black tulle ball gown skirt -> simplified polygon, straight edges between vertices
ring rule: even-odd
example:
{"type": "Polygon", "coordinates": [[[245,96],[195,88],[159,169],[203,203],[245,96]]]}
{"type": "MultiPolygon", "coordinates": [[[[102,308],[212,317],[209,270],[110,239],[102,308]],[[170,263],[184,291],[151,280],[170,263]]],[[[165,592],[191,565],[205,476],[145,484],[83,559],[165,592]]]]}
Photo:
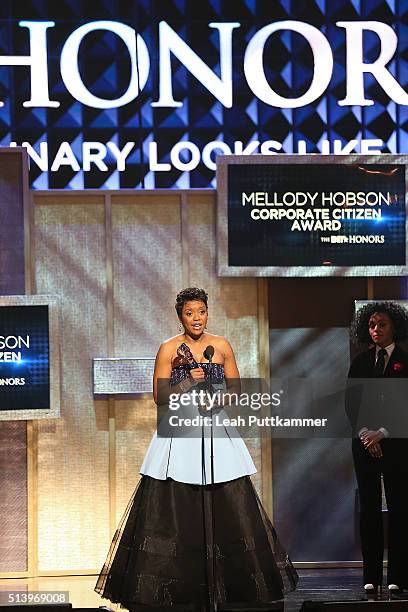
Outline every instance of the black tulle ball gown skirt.
{"type": "Polygon", "coordinates": [[[274,529],[261,503],[249,475],[229,481],[208,485],[188,484],[171,479],[161,480],[144,475],[139,482],[124,514],[112,542],[108,556],[94,588],[101,596],[131,611],[156,610],[188,610],[203,611],[212,609],[212,597],[220,607],[225,604],[248,604],[247,608],[281,599],[285,593],[295,588],[298,577],[288,556],[281,546],[274,529]]]}

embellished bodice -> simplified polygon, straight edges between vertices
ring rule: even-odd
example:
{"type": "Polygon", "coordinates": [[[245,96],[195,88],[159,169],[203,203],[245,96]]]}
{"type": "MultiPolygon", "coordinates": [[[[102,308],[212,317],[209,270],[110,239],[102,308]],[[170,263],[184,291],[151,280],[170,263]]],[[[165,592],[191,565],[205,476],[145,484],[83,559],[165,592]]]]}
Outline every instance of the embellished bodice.
{"type": "MultiPolygon", "coordinates": [[[[196,364],[204,370],[206,381],[210,381],[211,377],[211,383],[218,384],[222,383],[224,380],[224,364],[203,362],[196,364]]],[[[172,367],[170,382],[171,385],[176,385],[189,376],[189,372],[194,366],[187,364],[182,364],[173,368],[172,367]]]]}

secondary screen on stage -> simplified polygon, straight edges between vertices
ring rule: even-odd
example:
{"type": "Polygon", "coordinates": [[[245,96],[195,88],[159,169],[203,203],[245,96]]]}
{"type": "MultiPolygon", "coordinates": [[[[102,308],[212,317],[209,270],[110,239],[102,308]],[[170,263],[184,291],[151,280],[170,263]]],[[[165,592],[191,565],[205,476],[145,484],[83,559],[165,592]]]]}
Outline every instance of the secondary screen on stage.
{"type": "Polygon", "coordinates": [[[48,325],[48,306],[2,306],[1,311],[0,336],[0,410],[16,410],[38,408],[49,409],[49,348],[48,325]]]}
{"type": "Polygon", "coordinates": [[[56,416],[50,412],[55,411],[55,398],[51,390],[51,382],[55,383],[55,373],[59,386],[59,375],[55,371],[55,359],[51,359],[50,332],[50,305],[46,303],[35,304],[23,303],[26,298],[28,302],[36,297],[27,296],[0,297],[0,419],[9,418],[35,418],[39,416],[56,416]]]}
{"type": "Polygon", "coordinates": [[[353,156],[341,157],[312,155],[308,156],[277,156],[272,159],[258,156],[249,160],[227,155],[219,158],[218,225],[218,270],[221,275],[298,276],[354,275],[369,276],[384,274],[406,275],[406,164],[402,156],[353,156]]]}

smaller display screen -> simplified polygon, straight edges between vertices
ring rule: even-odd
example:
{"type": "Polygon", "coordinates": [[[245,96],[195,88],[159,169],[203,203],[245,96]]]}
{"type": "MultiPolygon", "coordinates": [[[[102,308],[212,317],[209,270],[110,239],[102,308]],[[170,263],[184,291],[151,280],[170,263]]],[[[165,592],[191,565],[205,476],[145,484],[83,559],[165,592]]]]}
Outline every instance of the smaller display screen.
{"type": "Polygon", "coordinates": [[[50,409],[49,324],[49,314],[47,305],[19,305],[7,306],[1,305],[0,310],[0,411],[36,409],[50,409]]]}

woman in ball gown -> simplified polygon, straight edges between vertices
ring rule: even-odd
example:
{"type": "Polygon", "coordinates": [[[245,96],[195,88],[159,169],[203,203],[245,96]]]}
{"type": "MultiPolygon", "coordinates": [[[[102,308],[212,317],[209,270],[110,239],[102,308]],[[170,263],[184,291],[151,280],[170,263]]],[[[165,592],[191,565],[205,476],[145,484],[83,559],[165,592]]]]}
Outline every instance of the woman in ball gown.
{"type": "MultiPolygon", "coordinates": [[[[279,543],[276,533],[262,505],[250,478],[257,470],[243,440],[224,428],[224,436],[204,434],[204,426],[189,428],[178,434],[163,434],[159,433],[155,432],[140,470],[141,477],[117,530],[95,588],[100,595],[130,610],[213,610],[224,604],[246,604],[245,608],[282,599],[285,592],[295,589],[298,576],[288,556],[279,543]]],[[[176,309],[183,332],[162,343],[156,357],[153,385],[155,402],[159,407],[175,397],[191,397],[210,381],[214,388],[223,384],[230,390],[239,387],[239,374],[232,348],[226,338],[207,333],[208,297],[204,289],[188,288],[179,293],[176,300],[176,309]]],[[[203,406],[190,402],[186,413],[201,414],[203,406]]]]}

